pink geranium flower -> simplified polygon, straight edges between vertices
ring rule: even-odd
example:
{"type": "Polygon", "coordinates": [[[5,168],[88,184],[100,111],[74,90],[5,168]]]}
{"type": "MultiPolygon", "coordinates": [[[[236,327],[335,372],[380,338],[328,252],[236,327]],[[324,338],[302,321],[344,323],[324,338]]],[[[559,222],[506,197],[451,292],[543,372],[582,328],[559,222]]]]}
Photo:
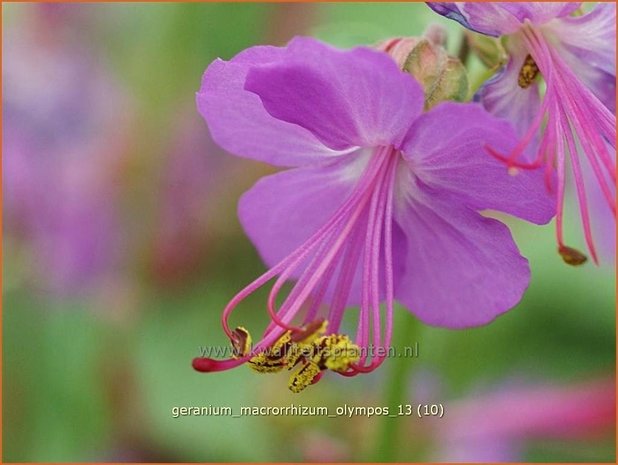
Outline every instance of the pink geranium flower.
{"type": "Polygon", "coordinates": [[[300,391],[328,369],[347,376],[370,371],[380,365],[387,354],[370,350],[391,345],[393,303],[396,299],[425,323],[454,329],[486,324],[518,303],[530,279],[528,261],[520,255],[508,229],[502,222],[479,214],[489,208],[541,224],[554,215],[553,201],[543,187],[542,174],[529,170],[516,178],[508,175],[499,161],[487,157],[482,147],[488,144],[506,152],[514,147],[517,137],[510,125],[492,116],[476,104],[443,103],[423,114],[423,92],[418,82],[402,71],[386,53],[362,47],[341,51],[309,38],[296,38],[283,48],[260,46],[249,48],[228,61],[215,60],[205,72],[196,101],[216,143],[232,153],[292,169],[262,179],[240,199],[239,211],[241,223],[270,269],[234,297],[223,311],[223,325],[234,346],[236,356],[226,360],[194,359],[194,367],[200,371],[219,371],[246,363],[261,372],[299,367],[290,380],[290,389],[300,391]],[[254,346],[246,329],[229,327],[228,317],[244,298],[274,278],[275,282],[266,303],[272,322],[254,346]],[[343,314],[349,306],[360,306],[357,331],[353,338],[340,333],[343,314]],[[276,300],[285,281],[296,281],[279,306],[276,300]]]}
{"type": "MultiPolygon", "coordinates": [[[[438,13],[455,20],[470,29],[486,35],[508,38],[506,45],[510,57],[506,67],[479,90],[477,97],[491,113],[508,119],[518,128],[521,141],[513,150],[506,152],[490,146],[489,151],[511,167],[534,168],[544,164],[548,173],[546,180],[550,189],[552,168],[557,167],[557,213],[556,228],[559,251],[568,264],[581,264],[587,257],[565,244],[562,229],[565,189],[570,168],[578,200],[586,244],[594,262],[598,261],[589,206],[591,199],[599,198],[603,201],[602,216],[609,216],[614,225],[616,213],[616,171],[615,162],[616,121],[615,114],[616,85],[615,58],[616,32],[615,3],[600,3],[589,13],[579,16],[572,14],[582,6],[580,2],[529,2],[463,3],[429,2],[429,6],[438,13]],[[535,161],[527,162],[522,156],[529,145],[537,151],[535,161]],[[541,97],[541,82],[545,82],[546,92],[541,97]]],[[[601,225],[608,222],[603,218],[597,218],[601,225]]]]}

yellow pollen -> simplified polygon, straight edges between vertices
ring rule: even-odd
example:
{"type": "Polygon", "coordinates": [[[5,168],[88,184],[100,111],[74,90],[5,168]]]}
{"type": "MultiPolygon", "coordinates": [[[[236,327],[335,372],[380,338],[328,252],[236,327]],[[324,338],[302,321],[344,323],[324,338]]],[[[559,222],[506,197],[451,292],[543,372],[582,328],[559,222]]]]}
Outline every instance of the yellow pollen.
{"type": "Polygon", "coordinates": [[[316,363],[312,362],[309,362],[304,365],[297,371],[291,375],[288,386],[291,391],[295,393],[298,393],[302,391],[311,384],[321,371],[320,367],[316,363]]]}
{"type": "Polygon", "coordinates": [[[531,55],[528,54],[525,59],[523,64],[520,70],[518,78],[518,84],[521,88],[525,89],[529,87],[540,72],[538,66],[534,60],[531,55]]]}
{"type": "Polygon", "coordinates": [[[321,360],[324,366],[329,369],[335,371],[344,371],[352,364],[356,362],[360,359],[360,348],[350,340],[347,335],[334,334],[329,336],[321,338],[320,346],[322,347],[321,360]]]}
{"type": "Polygon", "coordinates": [[[310,359],[314,351],[313,346],[309,344],[292,344],[289,348],[286,360],[288,370],[293,369],[301,360],[305,360],[310,359]]]}
{"type": "Polygon", "coordinates": [[[290,351],[290,331],[287,331],[267,350],[256,355],[248,361],[249,367],[260,373],[273,373],[283,370],[288,364],[288,355],[290,351]]]}
{"type": "MultiPolygon", "coordinates": [[[[360,359],[360,348],[347,335],[337,334],[325,335],[328,323],[325,319],[307,325],[300,331],[287,331],[268,349],[251,357],[247,363],[251,369],[259,373],[276,373],[286,369],[291,370],[298,366],[297,370],[291,374],[289,381],[289,389],[297,394],[313,383],[323,370],[329,369],[338,372],[343,372],[360,359]]],[[[248,331],[243,327],[238,327],[233,331],[232,342],[235,358],[245,356],[250,353],[252,340],[248,331]]]]}
{"type": "Polygon", "coordinates": [[[250,368],[259,373],[276,373],[283,370],[287,365],[285,360],[279,359],[272,359],[265,353],[263,352],[253,357],[247,362],[250,368]]]}

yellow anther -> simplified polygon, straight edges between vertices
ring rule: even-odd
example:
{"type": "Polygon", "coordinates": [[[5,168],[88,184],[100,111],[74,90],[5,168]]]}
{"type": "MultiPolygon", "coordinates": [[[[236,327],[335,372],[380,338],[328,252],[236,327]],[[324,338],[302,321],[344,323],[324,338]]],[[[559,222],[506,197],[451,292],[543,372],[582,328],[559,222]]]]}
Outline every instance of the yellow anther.
{"type": "Polygon", "coordinates": [[[323,336],[326,331],[328,323],[326,320],[319,320],[309,324],[302,329],[304,330],[292,333],[290,338],[291,342],[289,348],[287,362],[288,360],[288,369],[290,370],[296,366],[301,359],[310,360],[313,356],[316,350],[314,344],[316,340],[323,336]]]}
{"type": "Polygon", "coordinates": [[[234,358],[242,357],[248,355],[251,349],[252,339],[250,333],[243,327],[237,327],[233,332],[231,341],[233,349],[233,354],[234,358]]]}
{"type": "Polygon", "coordinates": [[[247,362],[250,368],[259,373],[275,373],[280,371],[284,369],[287,365],[285,359],[275,358],[271,358],[266,352],[262,352],[253,357],[247,362]]]}
{"type": "Polygon", "coordinates": [[[274,356],[278,356],[282,357],[285,356],[286,350],[289,345],[291,341],[290,335],[290,331],[288,331],[282,335],[270,348],[267,352],[271,353],[274,356]]]}
{"type": "Polygon", "coordinates": [[[314,352],[313,345],[305,344],[293,344],[293,343],[289,346],[286,359],[288,370],[292,369],[303,359],[307,360],[310,359],[314,352]]]}
{"type": "Polygon", "coordinates": [[[289,388],[293,393],[298,393],[302,391],[307,387],[312,384],[314,380],[319,374],[321,370],[317,364],[313,362],[308,362],[299,369],[299,370],[292,374],[289,380],[289,388]]]}
{"type": "MultiPolygon", "coordinates": [[[[323,370],[329,369],[334,371],[343,372],[360,359],[360,348],[350,340],[349,336],[338,334],[325,335],[328,323],[325,319],[308,324],[300,331],[287,331],[269,348],[251,357],[247,363],[252,370],[261,373],[276,373],[286,368],[290,370],[301,365],[289,378],[289,389],[297,394],[313,383],[323,370]]],[[[234,330],[232,340],[235,356],[245,356],[251,352],[251,337],[248,331],[243,327],[239,327],[234,330]]]]}
{"type": "Polygon", "coordinates": [[[360,359],[360,350],[359,346],[353,343],[347,335],[334,334],[332,335],[323,337],[315,343],[321,347],[320,356],[321,361],[324,367],[334,371],[344,371],[352,364],[356,362],[360,359]]]}
{"type": "Polygon", "coordinates": [[[254,356],[248,362],[249,366],[254,370],[261,373],[272,373],[280,371],[288,366],[288,358],[290,351],[291,342],[290,341],[290,332],[288,331],[281,336],[269,349],[254,356]]]}
{"type": "Polygon", "coordinates": [[[529,87],[533,82],[536,77],[539,73],[539,69],[538,66],[534,60],[531,55],[528,54],[525,59],[523,64],[520,70],[518,78],[518,85],[524,89],[529,87]]]}

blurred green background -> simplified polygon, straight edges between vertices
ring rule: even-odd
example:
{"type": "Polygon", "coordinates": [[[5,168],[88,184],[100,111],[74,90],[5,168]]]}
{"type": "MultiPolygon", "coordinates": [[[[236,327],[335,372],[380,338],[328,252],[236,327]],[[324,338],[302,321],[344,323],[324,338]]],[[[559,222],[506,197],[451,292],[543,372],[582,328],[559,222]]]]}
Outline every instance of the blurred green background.
{"type": "MultiPolygon", "coordinates": [[[[3,5],[3,196],[3,461],[404,461],[449,460],[614,461],[615,272],[612,264],[567,268],[555,252],[553,225],[540,228],[514,221],[509,223],[532,269],[532,282],[522,304],[488,326],[461,332],[423,326],[402,308],[397,308],[398,345],[420,344],[419,358],[389,360],[373,374],[351,378],[329,376],[298,396],[288,392],[286,376],[260,376],[243,367],[223,373],[199,374],[190,365],[200,346],[227,344],[218,322],[222,308],[235,292],[265,270],[237,221],[236,204],[239,195],[273,167],[223,154],[210,140],[193,102],[204,69],[216,57],[227,59],[248,46],[266,43],[281,45],[295,35],[311,35],[340,46],[368,44],[393,36],[420,35],[431,22],[448,27],[450,51],[458,52],[463,31],[419,3],[227,4],[119,4],[3,5]],[[172,418],[173,406],[286,406],[290,403],[317,406],[385,406],[420,402],[442,402],[447,412],[443,420],[409,417],[335,418],[291,416],[172,418]]],[[[255,328],[265,322],[258,294],[234,320],[255,328]]]]}

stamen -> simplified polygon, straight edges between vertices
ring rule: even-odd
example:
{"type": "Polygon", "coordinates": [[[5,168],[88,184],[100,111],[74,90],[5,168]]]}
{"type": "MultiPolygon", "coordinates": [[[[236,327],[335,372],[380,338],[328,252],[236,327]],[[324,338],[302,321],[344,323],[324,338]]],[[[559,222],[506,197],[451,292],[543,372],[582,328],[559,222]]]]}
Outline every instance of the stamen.
{"type": "MultiPolygon", "coordinates": [[[[303,324],[306,325],[316,320],[317,316],[330,285],[337,267],[334,265],[327,269],[319,286],[314,292],[311,297],[311,303],[303,320],[303,324]]],[[[344,249],[341,248],[332,262],[336,264],[341,262],[342,256],[344,249]]],[[[345,257],[341,266],[344,266],[346,262],[346,258],[345,257]]],[[[347,252],[349,248],[349,242],[345,248],[347,252]]],[[[353,237],[356,232],[352,232],[350,236],[353,237]]],[[[328,319],[332,321],[330,313],[328,319]]]]}
{"type": "MultiPolygon", "coordinates": [[[[343,229],[336,227],[330,237],[325,238],[315,255],[282,305],[280,310],[282,317],[289,313],[295,314],[307,300],[318,283],[331,274],[329,273],[331,265],[339,253],[348,235],[348,231],[355,226],[357,217],[364,204],[360,203],[358,207],[343,226],[343,229]]],[[[290,276],[301,263],[297,262],[294,266],[291,266],[282,273],[273,286],[268,298],[268,310],[273,323],[279,326],[295,332],[301,331],[301,328],[287,325],[278,317],[275,305],[275,300],[283,284],[289,280],[290,276]]]]}
{"type": "Polygon", "coordinates": [[[290,370],[302,359],[310,359],[314,352],[314,343],[325,334],[328,324],[327,320],[319,320],[311,323],[302,330],[291,334],[291,343],[290,352],[288,355],[288,370],[290,370]]]}
{"type": "Polygon", "coordinates": [[[383,160],[378,152],[369,162],[367,167],[355,189],[344,203],[331,217],[327,222],[298,248],[276,265],[243,289],[228,303],[223,312],[222,321],[223,327],[228,337],[232,338],[232,332],[228,325],[228,320],[231,313],[246,297],[254,292],[266,283],[289,268],[295,269],[311,254],[336,227],[349,218],[348,214],[352,212],[370,191],[375,181],[375,176],[381,167],[383,160]]]}
{"type": "Polygon", "coordinates": [[[547,87],[540,109],[527,131],[509,155],[503,155],[488,147],[488,152],[511,167],[522,168],[535,168],[545,163],[545,180],[548,190],[552,189],[551,183],[552,167],[556,164],[558,179],[556,229],[558,248],[566,263],[579,265],[587,261],[584,254],[563,244],[563,221],[566,168],[565,158],[569,159],[577,195],[584,235],[588,250],[594,262],[598,262],[595,250],[582,168],[580,164],[580,152],[588,161],[601,191],[612,213],[616,216],[616,201],[608,180],[615,182],[616,178],[615,162],[610,155],[604,140],[615,149],[615,117],[579,79],[539,32],[531,27],[523,29],[523,40],[530,53],[525,59],[518,78],[519,86],[526,89],[539,73],[543,74],[547,87]],[[532,142],[532,136],[542,129],[543,132],[535,160],[531,163],[516,160],[532,142]],[[544,131],[540,124],[547,119],[544,131]]]}
{"type": "MultiPolygon", "coordinates": [[[[370,321],[369,314],[373,317],[371,321],[373,328],[373,348],[384,347],[381,337],[381,322],[379,276],[380,247],[383,227],[385,232],[385,248],[388,244],[389,250],[385,250],[385,264],[387,291],[386,301],[387,305],[387,334],[390,340],[392,317],[393,288],[392,283],[392,204],[393,186],[399,159],[396,151],[392,157],[380,190],[376,192],[377,208],[370,211],[368,226],[368,238],[365,246],[371,244],[371,248],[365,250],[365,258],[363,282],[363,301],[361,305],[361,323],[359,327],[360,339],[357,335],[361,347],[367,347],[370,321]]],[[[384,361],[384,356],[375,357],[373,354],[370,365],[365,365],[368,354],[366,350],[361,356],[358,362],[352,365],[352,370],[359,373],[366,373],[374,370],[384,361]]]]}
{"type": "Polygon", "coordinates": [[[363,236],[359,227],[352,236],[347,248],[346,253],[340,271],[337,284],[336,285],[334,298],[330,308],[328,318],[331,323],[332,331],[338,331],[349,296],[361,254],[363,236]]]}
{"type": "Polygon", "coordinates": [[[593,260],[598,265],[598,260],[594,244],[591,226],[590,216],[588,208],[587,197],[575,144],[570,128],[564,122],[562,126],[567,143],[567,147],[571,162],[571,166],[573,171],[577,196],[580,207],[580,214],[584,231],[584,237],[593,260]]]}
{"type": "Polygon", "coordinates": [[[558,251],[565,263],[574,266],[578,266],[584,264],[587,260],[587,256],[581,252],[574,248],[562,245],[558,249],[558,251]]]}
{"type": "MultiPolygon", "coordinates": [[[[557,195],[556,218],[556,236],[559,249],[564,247],[563,225],[564,213],[565,186],[566,182],[564,149],[564,141],[562,137],[557,137],[556,142],[557,174],[557,195]],[[562,156],[558,156],[558,154],[562,154],[562,156]]],[[[559,124],[557,120],[554,120],[552,126],[555,133],[559,133],[559,124]]]]}
{"type": "Polygon", "coordinates": [[[518,84],[521,88],[526,89],[532,84],[539,73],[539,69],[536,63],[529,53],[525,58],[524,62],[520,70],[518,78],[518,84]]]}
{"type": "Polygon", "coordinates": [[[348,367],[359,360],[360,356],[360,348],[350,340],[347,335],[334,334],[320,339],[316,344],[320,350],[319,354],[321,363],[326,368],[335,371],[346,371],[348,367]]]}
{"type": "Polygon", "coordinates": [[[314,380],[320,375],[321,370],[317,364],[313,362],[309,362],[303,366],[295,373],[290,377],[288,388],[295,393],[299,393],[309,386],[309,385],[314,384],[314,380]]]}
{"type": "Polygon", "coordinates": [[[288,356],[290,352],[291,342],[290,331],[288,331],[267,350],[252,357],[248,362],[249,367],[260,373],[273,373],[281,371],[288,366],[288,356]]]}
{"type": "MultiPolygon", "coordinates": [[[[251,356],[247,362],[250,368],[259,373],[276,373],[286,369],[291,370],[300,363],[302,367],[291,376],[289,386],[293,392],[299,392],[318,381],[317,375],[323,370],[330,369],[337,372],[346,370],[359,359],[360,348],[351,341],[348,336],[339,334],[324,336],[328,323],[325,319],[313,322],[295,333],[287,331],[270,347],[266,350],[251,356]]],[[[239,327],[234,330],[235,337],[232,342],[235,353],[248,353],[248,345],[252,339],[249,333],[245,328],[239,327]]],[[[221,363],[213,360],[200,358],[194,360],[194,367],[199,371],[215,371],[214,366],[221,363]]]]}
{"type": "MultiPolygon", "coordinates": [[[[291,370],[300,363],[302,367],[290,376],[289,387],[293,392],[299,392],[318,381],[321,371],[328,369],[338,372],[345,371],[360,358],[360,348],[350,340],[348,336],[339,334],[323,335],[327,327],[327,321],[316,321],[297,333],[287,332],[279,339],[269,349],[251,357],[248,362],[249,367],[259,373],[276,373],[286,369],[291,370]]],[[[243,327],[238,333],[243,341],[250,340],[250,335],[243,327]]],[[[212,371],[209,365],[204,371],[212,371]]]]}
{"type": "MultiPolygon", "coordinates": [[[[316,241],[312,246],[317,248],[316,254],[310,264],[305,270],[282,306],[280,313],[269,326],[267,332],[274,330],[274,323],[281,327],[281,322],[287,315],[291,315],[290,320],[300,309],[302,304],[309,299],[313,290],[325,276],[329,276],[331,268],[336,257],[340,256],[340,250],[353,234],[358,227],[360,217],[361,217],[378,180],[378,176],[383,167],[385,158],[379,150],[370,161],[368,167],[359,184],[365,188],[356,189],[344,206],[345,214],[336,213],[329,221],[332,227],[323,234],[320,242],[316,241]],[[336,221],[332,220],[336,217],[336,221]]],[[[275,310],[271,306],[273,299],[273,293],[277,292],[283,281],[289,278],[302,261],[312,250],[309,250],[298,258],[289,266],[283,270],[269,297],[269,312],[272,316],[275,310]]],[[[296,330],[299,328],[290,328],[296,330]]]]}
{"type": "MultiPolygon", "coordinates": [[[[615,173],[615,169],[605,146],[596,132],[590,125],[580,125],[573,131],[576,133],[584,132],[584,137],[578,138],[589,161],[595,176],[598,181],[603,194],[614,216],[616,216],[616,202],[615,197],[610,191],[607,181],[597,158],[597,154],[604,162],[609,160],[611,168],[607,170],[614,184],[616,180],[615,173]]],[[[574,123],[586,120],[583,114],[580,103],[572,97],[571,92],[567,92],[565,103],[571,113],[575,115],[574,123]]]]}
{"type": "Polygon", "coordinates": [[[233,349],[233,355],[235,358],[247,356],[251,350],[252,339],[248,331],[243,327],[238,327],[233,331],[231,341],[233,349]]]}
{"type": "Polygon", "coordinates": [[[360,348],[350,340],[349,336],[338,334],[333,334],[328,336],[323,336],[313,342],[310,352],[305,352],[306,361],[299,370],[292,374],[289,383],[289,389],[296,393],[300,392],[310,385],[316,383],[323,370],[329,369],[338,372],[345,372],[351,365],[359,360],[360,356],[360,348]]]}
{"type": "Polygon", "coordinates": [[[385,358],[372,355],[370,363],[365,367],[367,350],[370,334],[375,348],[390,343],[392,328],[393,281],[392,258],[392,213],[393,189],[400,153],[392,147],[382,147],[373,154],[352,193],[321,228],[288,256],[236,295],[225,307],[222,320],[224,328],[230,338],[233,350],[233,358],[229,360],[196,359],[193,366],[200,371],[218,371],[246,362],[252,370],[262,373],[273,373],[297,368],[290,377],[289,388],[294,392],[299,392],[320,379],[324,371],[331,370],[341,375],[350,376],[375,369],[385,358]],[[251,334],[243,327],[229,328],[228,319],[232,311],[250,294],[273,278],[277,278],[267,298],[267,308],[271,321],[259,342],[253,348],[251,334]],[[363,252],[361,309],[357,334],[360,344],[353,342],[349,336],[337,333],[357,271],[357,265],[363,252]],[[323,299],[337,270],[338,277],[328,315],[331,322],[317,317],[323,299]],[[385,280],[386,304],[387,309],[385,338],[382,339],[380,296],[382,275],[385,280]],[[302,272],[279,308],[275,303],[284,283],[296,276],[301,268],[302,272]],[[307,303],[311,303],[300,327],[292,324],[307,303]]]}

